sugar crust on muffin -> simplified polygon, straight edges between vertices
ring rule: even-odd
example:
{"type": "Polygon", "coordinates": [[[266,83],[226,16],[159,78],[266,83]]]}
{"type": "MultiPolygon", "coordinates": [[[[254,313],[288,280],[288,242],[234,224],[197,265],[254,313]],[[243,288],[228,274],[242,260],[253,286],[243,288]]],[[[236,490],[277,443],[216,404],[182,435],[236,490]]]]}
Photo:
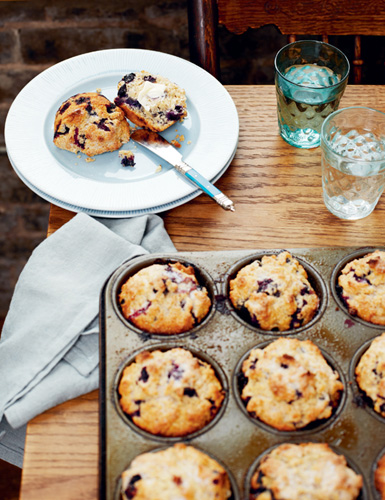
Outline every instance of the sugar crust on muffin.
{"type": "Polygon", "coordinates": [[[99,155],[103,153],[117,150],[130,139],[130,130],[129,125],[122,110],[104,96],[95,92],[77,94],[64,101],[56,113],[54,124],[54,144],[61,149],[67,150],[74,153],[82,152],[89,156],[99,155]]]}
{"type": "Polygon", "coordinates": [[[338,374],[327,362],[318,347],[309,340],[301,340],[289,338],[281,338],[272,342],[263,349],[253,349],[248,357],[242,364],[242,372],[247,381],[242,390],[241,396],[246,405],[247,411],[254,417],[278,430],[285,431],[293,431],[304,428],[311,423],[320,420],[329,418],[338,404],[343,390],[343,386],[338,374]]]}
{"type": "Polygon", "coordinates": [[[129,120],[137,125],[151,130],[157,132],[161,132],[177,122],[187,116],[186,97],[184,89],[161,75],[154,75],[144,70],[139,72],[133,72],[124,76],[118,84],[118,95],[114,101],[124,112],[129,120]]]}
{"type": "Polygon", "coordinates": [[[211,365],[193,355],[190,351],[182,348],[174,348],[166,351],[143,351],[136,356],[135,360],[124,369],[120,380],[118,389],[120,397],[119,402],[122,409],[138,427],[154,435],[167,436],[185,436],[200,430],[211,422],[220,409],[225,396],[223,388],[211,365]]]}
{"type": "Polygon", "coordinates": [[[299,499],[304,500],[356,500],[360,493],[363,483],[362,475],[357,474],[347,464],[345,457],[334,452],[327,443],[309,443],[296,444],[286,443],[280,445],[264,456],[251,480],[250,495],[250,500],[295,500],[299,499]]]}
{"type": "Polygon", "coordinates": [[[361,357],[355,369],[356,380],[359,387],[371,400],[375,411],[385,418],[385,333],[382,333],[381,335],[373,339],[368,349],[361,357]]]}
{"type": "Polygon", "coordinates": [[[229,296],[232,303],[237,310],[246,311],[252,324],[263,330],[278,330],[282,332],[305,325],[313,319],[319,307],[319,299],[308,280],[307,272],[301,264],[285,250],[277,255],[264,255],[261,260],[256,260],[239,271],[234,279],[230,281],[230,287],[229,296]]]}
{"type": "Polygon", "coordinates": [[[377,250],[373,252],[347,263],[342,270],[338,278],[338,284],[341,289],[341,297],[348,309],[349,313],[371,323],[381,325],[385,325],[385,251],[377,250]]]}
{"type": "Polygon", "coordinates": [[[194,447],[179,443],[164,450],[145,453],[136,457],[131,463],[130,467],[122,473],[122,495],[124,500],[169,500],[173,499],[188,500],[227,500],[231,495],[231,487],[228,475],[224,468],[215,460],[194,447]]]}
{"type": "Polygon", "coordinates": [[[119,303],[124,317],[136,326],[148,333],[163,334],[174,334],[186,332],[198,324],[206,317],[210,310],[211,302],[207,289],[199,284],[193,266],[178,262],[165,264],[153,264],[142,269],[132,276],[122,285],[119,297],[119,303]]]}

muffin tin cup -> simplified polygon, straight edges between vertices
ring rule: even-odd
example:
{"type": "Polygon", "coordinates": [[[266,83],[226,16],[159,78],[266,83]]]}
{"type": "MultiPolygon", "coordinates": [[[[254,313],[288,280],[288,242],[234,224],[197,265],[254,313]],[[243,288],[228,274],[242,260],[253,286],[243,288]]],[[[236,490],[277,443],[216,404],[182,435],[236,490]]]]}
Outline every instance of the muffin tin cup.
{"type": "Polygon", "coordinates": [[[279,336],[296,335],[311,327],[320,320],[327,306],[328,298],[327,289],[324,281],[318,271],[305,260],[292,253],[292,256],[297,259],[299,263],[303,266],[307,273],[309,281],[320,300],[319,308],[312,320],[308,323],[299,327],[283,331],[267,330],[262,329],[254,325],[238,310],[233,305],[229,297],[230,281],[235,278],[238,272],[244,267],[257,260],[261,260],[263,256],[277,254],[277,251],[265,251],[253,254],[246,257],[233,264],[225,276],[222,294],[226,297],[226,306],[235,319],[245,326],[260,334],[274,336],[279,336]]]}
{"type": "Polygon", "coordinates": [[[229,386],[226,375],[218,363],[212,358],[205,353],[192,347],[185,348],[189,351],[197,358],[207,363],[213,368],[216,375],[222,386],[225,396],[221,406],[217,413],[212,420],[200,429],[191,433],[181,436],[163,436],[154,434],[141,428],[135,424],[129,416],[122,409],[119,403],[119,399],[118,388],[124,369],[133,362],[138,354],[144,351],[151,351],[159,350],[164,352],[181,346],[176,343],[161,343],[142,348],[136,351],[123,362],[119,368],[116,374],[115,382],[111,396],[117,412],[125,423],[135,432],[147,439],[154,441],[166,442],[171,444],[193,439],[209,431],[220,419],[225,411],[227,405],[229,393],[229,386]]]}
{"type": "Polygon", "coordinates": [[[216,307],[216,299],[217,293],[216,284],[206,270],[190,261],[183,258],[176,257],[175,254],[151,254],[129,262],[122,270],[120,275],[116,279],[112,293],[113,295],[113,304],[115,312],[122,322],[131,330],[135,332],[139,335],[145,338],[149,336],[151,339],[164,340],[167,338],[179,338],[190,335],[194,335],[206,325],[211,319],[215,313],[216,307]],[[211,302],[210,310],[206,317],[198,324],[191,329],[177,334],[157,334],[148,332],[137,327],[126,318],[124,317],[119,304],[118,298],[122,285],[132,276],[142,269],[154,264],[166,264],[179,262],[187,266],[190,265],[194,268],[195,274],[199,284],[207,289],[211,302]]]}
{"type": "Polygon", "coordinates": [[[341,309],[351,321],[356,322],[374,329],[381,330],[385,331],[385,325],[380,325],[368,322],[355,315],[352,315],[349,311],[347,306],[341,298],[340,294],[338,290],[338,278],[341,272],[345,265],[354,260],[363,257],[369,253],[374,252],[378,247],[365,247],[356,250],[353,252],[346,255],[338,262],[333,270],[331,277],[331,281],[330,286],[333,297],[336,302],[341,309]]]}
{"type": "MultiPolygon", "coordinates": [[[[380,333],[377,328],[351,319],[339,305],[332,292],[332,273],[343,259],[350,258],[358,251],[363,252],[371,250],[342,247],[287,249],[307,270],[310,282],[319,294],[321,302],[318,314],[308,325],[289,332],[268,332],[254,328],[239,319],[230,306],[227,296],[229,278],[242,266],[263,255],[280,253],[281,249],[173,253],[139,257],[119,267],[106,282],[101,293],[100,308],[100,496],[100,500],[115,500],[116,485],[122,472],[136,456],[149,451],[160,445],[172,446],[174,441],[143,434],[129,425],[121,415],[114,399],[119,370],[137,353],[144,349],[181,347],[206,356],[224,373],[228,386],[228,396],[218,416],[197,435],[179,440],[219,458],[232,474],[241,499],[245,499],[244,480],[251,463],[266,450],[280,442],[314,441],[327,443],[340,449],[342,453],[358,464],[367,483],[371,483],[373,462],[385,445],[379,437],[383,432],[383,422],[356,404],[356,389],[348,374],[355,353],[368,341],[380,333]],[[317,427],[300,431],[280,431],[257,424],[245,411],[234,380],[241,358],[254,347],[286,335],[303,341],[309,339],[320,348],[328,362],[338,371],[345,386],[340,403],[332,417],[317,427]],[[129,275],[159,259],[190,264],[206,279],[202,284],[207,287],[213,304],[208,316],[197,328],[184,334],[159,336],[142,332],[122,318],[117,298],[122,283],[129,275]]],[[[370,487],[367,500],[376,500],[370,487]]]]}
{"type": "MultiPolygon", "coordinates": [[[[355,371],[358,364],[360,360],[363,355],[369,348],[375,336],[364,343],[355,353],[352,358],[349,368],[349,378],[351,386],[353,391],[355,404],[361,407],[373,417],[383,424],[385,424],[385,418],[375,411],[373,402],[371,398],[365,394],[365,392],[361,390],[356,380],[355,371]]],[[[383,432],[385,431],[384,427],[383,432]]]]}
{"type": "Polygon", "coordinates": [[[383,448],[375,459],[372,466],[370,478],[370,484],[374,500],[382,500],[380,492],[376,489],[375,482],[375,474],[379,460],[385,455],[385,448],[383,448]]]}
{"type": "MultiPolygon", "coordinates": [[[[214,460],[218,462],[224,469],[227,473],[230,483],[232,493],[228,500],[241,500],[241,498],[237,484],[233,475],[231,471],[218,457],[214,455],[210,452],[200,447],[195,446],[198,450],[204,453],[214,460]]],[[[120,476],[117,481],[114,493],[113,500],[122,500],[121,490],[122,486],[122,482],[120,476]]],[[[164,450],[170,446],[162,446],[149,450],[151,452],[156,452],[164,450]]],[[[122,469],[121,473],[129,467],[131,463],[128,463],[126,467],[122,469]]],[[[187,445],[190,443],[184,443],[187,445]]]]}
{"type": "MultiPolygon", "coordinates": [[[[289,442],[292,444],[296,444],[312,442],[320,442],[318,441],[299,439],[292,439],[289,441],[283,441],[276,444],[267,449],[262,453],[253,461],[248,470],[245,476],[244,485],[244,492],[245,490],[244,500],[249,500],[251,494],[250,489],[251,480],[263,458],[276,448],[281,445],[289,442]]],[[[357,465],[346,452],[333,445],[329,444],[329,447],[336,453],[345,457],[348,466],[357,474],[361,474],[363,478],[363,485],[360,493],[356,500],[369,500],[369,492],[366,479],[361,470],[357,465]]]]}
{"type": "Polygon", "coordinates": [[[254,424],[262,428],[264,431],[269,432],[277,436],[283,436],[290,438],[304,437],[321,431],[330,426],[343,410],[347,397],[347,388],[345,378],[341,369],[328,353],[322,348],[318,346],[323,356],[331,368],[338,373],[344,388],[341,394],[337,407],[333,409],[332,415],[328,419],[324,419],[310,423],[302,429],[301,428],[294,431],[288,431],[276,429],[258,418],[251,415],[247,410],[246,405],[241,396],[241,390],[239,380],[239,376],[242,372],[242,364],[249,356],[253,349],[264,349],[275,340],[269,340],[256,345],[250,349],[239,359],[232,376],[232,388],[235,399],[239,407],[245,416],[254,424]]]}

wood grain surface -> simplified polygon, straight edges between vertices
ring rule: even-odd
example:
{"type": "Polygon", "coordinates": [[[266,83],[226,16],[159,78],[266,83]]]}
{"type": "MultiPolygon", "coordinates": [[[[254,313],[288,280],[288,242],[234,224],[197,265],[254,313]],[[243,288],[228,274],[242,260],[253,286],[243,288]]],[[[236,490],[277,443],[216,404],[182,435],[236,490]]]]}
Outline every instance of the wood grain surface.
{"type": "MultiPolygon", "coordinates": [[[[275,91],[273,86],[229,86],[228,89],[237,107],[240,121],[240,133],[237,153],[229,168],[216,185],[234,201],[236,209],[234,213],[226,212],[203,194],[188,203],[162,214],[166,227],[178,251],[193,251],[334,246],[384,245],[385,201],[383,196],[372,215],[360,221],[343,221],[329,213],[322,201],[320,149],[302,150],[290,146],[279,137],[277,125],[275,91]]],[[[97,496],[98,462],[98,393],[96,391],[50,410],[30,422],[28,428],[21,493],[22,500],[70,499],[95,500],[97,496]]],[[[385,86],[352,86],[347,89],[339,107],[356,105],[372,107],[385,112],[385,86]]],[[[50,216],[48,234],[52,234],[75,214],[52,205],[50,216]]]]}
{"type": "MultiPolygon", "coordinates": [[[[373,0],[364,1],[358,0],[304,0],[300,2],[296,0],[218,0],[218,13],[219,23],[227,27],[231,31],[238,34],[245,32],[249,28],[258,28],[265,25],[272,24],[276,25],[283,34],[310,35],[317,35],[321,34],[334,35],[384,35],[385,9],[383,3],[373,0]]],[[[209,0],[199,0],[204,4],[209,0]]]]}

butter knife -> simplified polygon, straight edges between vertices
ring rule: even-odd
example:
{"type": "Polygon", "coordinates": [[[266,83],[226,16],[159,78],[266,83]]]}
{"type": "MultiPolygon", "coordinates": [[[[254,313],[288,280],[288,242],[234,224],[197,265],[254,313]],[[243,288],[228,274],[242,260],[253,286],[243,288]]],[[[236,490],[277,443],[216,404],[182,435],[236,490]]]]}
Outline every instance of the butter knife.
{"type": "Polygon", "coordinates": [[[226,210],[235,211],[234,205],[232,201],[197,171],[184,162],[181,154],[165,139],[157,133],[144,129],[137,129],[130,136],[133,140],[154,153],[176,168],[177,171],[182,174],[203,191],[207,194],[223,208],[226,210]]]}

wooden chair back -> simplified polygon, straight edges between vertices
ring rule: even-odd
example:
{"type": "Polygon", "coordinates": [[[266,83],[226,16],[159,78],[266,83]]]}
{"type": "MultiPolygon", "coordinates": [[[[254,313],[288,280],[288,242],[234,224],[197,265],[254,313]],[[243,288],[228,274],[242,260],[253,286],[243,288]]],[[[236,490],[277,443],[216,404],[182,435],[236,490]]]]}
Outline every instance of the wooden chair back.
{"type": "Polygon", "coordinates": [[[371,35],[385,36],[385,0],[188,0],[190,55],[192,61],[207,70],[216,77],[220,79],[219,59],[217,37],[217,25],[222,25],[235,34],[242,34],[249,28],[259,28],[265,25],[274,24],[282,34],[288,35],[288,42],[296,41],[296,35],[321,35],[323,41],[328,41],[328,37],[332,35],[354,35],[355,42],[353,64],[353,83],[360,83],[362,76],[362,63],[361,36],[371,35]]]}

